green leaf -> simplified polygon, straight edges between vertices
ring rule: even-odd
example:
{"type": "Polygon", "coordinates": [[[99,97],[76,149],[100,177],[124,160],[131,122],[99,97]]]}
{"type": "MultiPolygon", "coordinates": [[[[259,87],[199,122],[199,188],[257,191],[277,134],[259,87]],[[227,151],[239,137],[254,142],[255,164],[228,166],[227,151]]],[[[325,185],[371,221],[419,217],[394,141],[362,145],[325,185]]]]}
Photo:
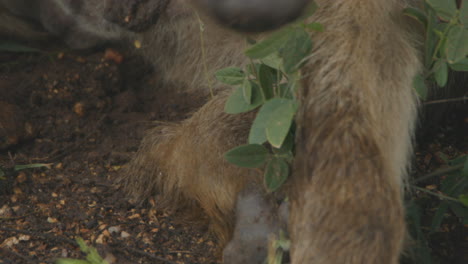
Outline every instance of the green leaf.
{"type": "Polygon", "coordinates": [[[406,219],[408,224],[409,230],[411,237],[415,239],[417,243],[414,246],[411,251],[411,255],[413,255],[418,260],[417,264],[421,263],[422,264],[428,264],[432,263],[431,261],[430,250],[427,245],[427,242],[425,236],[422,231],[421,223],[421,219],[422,211],[419,205],[413,200],[406,204],[406,219]]]}
{"type": "Polygon", "coordinates": [[[283,59],[284,67],[285,72],[289,73],[298,70],[306,57],[307,57],[312,49],[312,41],[309,35],[306,31],[301,28],[298,28],[294,30],[282,49],[280,51],[280,55],[283,59]]]}
{"type": "Polygon", "coordinates": [[[246,70],[248,74],[248,76],[253,76],[256,80],[259,71],[260,63],[251,63],[246,66],[246,70]]]}
{"type": "Polygon", "coordinates": [[[89,253],[90,251],[89,247],[87,245],[84,240],[80,237],[78,237],[75,239],[80,248],[81,251],[85,253],[89,253]]]}
{"type": "Polygon", "coordinates": [[[290,131],[286,137],[281,147],[279,148],[273,148],[274,153],[276,153],[282,155],[287,154],[292,156],[292,154],[294,146],[294,136],[293,132],[290,131]]]}
{"type": "Polygon", "coordinates": [[[464,28],[460,25],[456,25],[450,29],[447,35],[446,52],[447,59],[450,64],[458,63],[460,61],[467,58],[468,52],[468,29],[464,28]]]}
{"type": "Polygon", "coordinates": [[[249,144],[262,144],[267,141],[266,132],[266,128],[267,124],[275,110],[279,108],[283,104],[287,104],[289,100],[280,98],[273,98],[265,103],[260,109],[257,114],[250,130],[249,137],[249,144]]]}
{"type": "Polygon", "coordinates": [[[280,230],[280,232],[278,242],[278,246],[282,249],[286,251],[289,251],[291,247],[291,242],[288,238],[287,234],[282,230],[280,230]]]}
{"type": "Polygon", "coordinates": [[[445,217],[445,215],[447,212],[449,208],[448,202],[446,201],[442,201],[437,209],[437,210],[432,219],[431,228],[431,232],[434,232],[438,230],[439,229],[442,222],[445,217]]]}
{"type": "Polygon", "coordinates": [[[459,15],[460,13],[459,19],[460,17],[460,22],[466,27],[464,28],[468,28],[468,2],[465,0],[463,1],[462,1],[460,10],[459,15]]]}
{"type": "Polygon", "coordinates": [[[439,87],[445,87],[446,83],[447,84],[449,69],[448,71],[448,66],[446,62],[441,59],[439,59],[436,63],[434,68],[435,68],[434,76],[437,83],[439,87]]]}
{"type": "Polygon", "coordinates": [[[69,259],[67,258],[59,259],[54,263],[59,264],[108,264],[108,262],[103,259],[102,258],[94,247],[90,247],[86,245],[86,244],[82,238],[79,237],[75,239],[79,246],[81,251],[86,254],[86,260],[69,259]]]}
{"type": "Polygon", "coordinates": [[[227,152],[224,156],[227,161],[240,167],[251,168],[257,168],[263,165],[270,154],[266,148],[261,145],[257,144],[247,144],[234,148],[227,152]]]}
{"type": "Polygon", "coordinates": [[[215,76],[217,80],[223,83],[231,85],[239,85],[243,84],[244,80],[246,77],[244,73],[241,68],[235,67],[229,67],[220,70],[215,73],[215,76]]]}
{"type": "Polygon", "coordinates": [[[427,27],[428,22],[426,14],[419,9],[408,7],[410,8],[405,8],[403,12],[404,14],[405,15],[412,18],[421,23],[424,27],[424,28],[428,28],[427,27]]]}
{"type": "Polygon", "coordinates": [[[260,87],[252,81],[251,83],[252,89],[251,104],[246,103],[243,93],[243,88],[241,87],[236,88],[227,101],[225,105],[224,111],[229,114],[236,114],[251,111],[259,106],[263,103],[263,99],[260,91],[260,87]]]}
{"type": "Polygon", "coordinates": [[[86,258],[89,263],[92,264],[108,264],[108,262],[102,259],[102,258],[97,251],[96,248],[87,246],[83,239],[79,237],[77,238],[76,239],[76,243],[77,242],[79,246],[81,251],[87,254],[86,258]]]}
{"type": "Polygon", "coordinates": [[[454,0],[426,0],[426,1],[436,12],[437,16],[441,17],[443,20],[447,21],[451,20],[452,17],[454,17],[457,10],[456,3],[454,0]]]}
{"type": "Polygon", "coordinates": [[[273,157],[268,163],[265,170],[265,177],[264,175],[265,184],[268,190],[272,192],[278,190],[287,179],[289,175],[289,167],[287,163],[284,159],[273,157]]]}
{"type": "Polygon", "coordinates": [[[468,71],[468,58],[465,58],[456,63],[452,64],[449,65],[452,70],[457,71],[468,71]]]}
{"type": "Polygon", "coordinates": [[[424,77],[418,73],[413,80],[413,86],[416,91],[416,92],[418,95],[422,100],[426,100],[428,95],[428,89],[425,83],[424,77]]]}
{"type": "Polygon", "coordinates": [[[269,37],[257,43],[246,50],[245,53],[249,58],[256,59],[262,59],[275,52],[278,52],[285,44],[294,30],[290,27],[287,27],[275,33],[274,33],[269,37]]]}
{"type": "Polygon", "coordinates": [[[251,104],[252,96],[252,88],[251,81],[247,79],[245,79],[242,86],[243,97],[246,104],[247,103],[249,105],[251,104]]]}
{"type": "Polygon", "coordinates": [[[287,82],[289,83],[281,83],[279,86],[279,96],[283,98],[289,99],[293,99],[294,98],[293,93],[294,95],[294,87],[291,86],[294,85],[290,83],[292,82],[287,82]]]}
{"type": "Polygon", "coordinates": [[[465,194],[467,190],[468,186],[468,179],[460,175],[459,170],[458,172],[454,172],[449,174],[442,182],[442,184],[441,191],[447,195],[454,197],[457,197],[462,194],[465,194]]]}
{"type": "MultiPolygon", "coordinates": [[[[456,157],[456,158],[449,160],[448,161],[448,156],[444,154],[446,159],[443,159],[451,166],[455,166],[460,164],[464,164],[468,159],[468,155],[461,155],[456,157]]],[[[438,153],[438,155],[442,154],[443,153],[438,153]]]]}
{"type": "Polygon", "coordinates": [[[50,168],[51,164],[44,164],[38,163],[40,164],[33,164],[19,165],[15,165],[14,168],[15,171],[20,171],[20,170],[36,168],[41,168],[45,167],[46,168],[50,168]]]}
{"type": "Polygon", "coordinates": [[[18,43],[2,41],[1,43],[0,41],[0,51],[12,52],[25,53],[41,53],[42,51],[38,49],[26,46],[18,43]]]}
{"type": "Polygon", "coordinates": [[[458,198],[459,201],[464,205],[468,207],[468,194],[462,194],[464,195],[460,195],[458,198]]]}
{"type": "Polygon", "coordinates": [[[431,9],[427,10],[428,23],[426,33],[424,56],[424,64],[426,68],[431,68],[433,63],[433,55],[435,51],[435,49],[439,40],[439,38],[435,32],[435,28],[436,28],[438,24],[438,20],[436,16],[435,17],[435,12],[431,9]]]}
{"type": "Polygon", "coordinates": [[[280,105],[275,109],[266,125],[266,134],[268,141],[273,147],[277,148],[281,147],[289,131],[294,118],[296,112],[298,108],[298,104],[294,100],[284,99],[288,101],[280,105]]]}
{"type": "Polygon", "coordinates": [[[288,104],[293,100],[280,98],[274,98],[267,101],[260,109],[252,125],[249,135],[248,142],[251,144],[262,144],[267,141],[266,130],[267,125],[274,116],[275,110],[281,107],[281,105],[288,104]]]}
{"type": "Polygon", "coordinates": [[[305,24],[305,28],[313,31],[319,32],[323,32],[324,30],[324,26],[320,23],[312,22],[314,23],[305,24]]]}
{"type": "Polygon", "coordinates": [[[405,204],[406,206],[406,222],[407,222],[409,226],[413,227],[411,231],[413,231],[411,235],[418,240],[421,236],[422,238],[421,225],[421,209],[419,205],[413,200],[412,200],[405,204]]]}
{"type": "Polygon", "coordinates": [[[274,85],[273,84],[277,83],[277,76],[278,72],[274,69],[264,64],[261,64],[259,68],[258,77],[260,85],[267,100],[273,97],[274,93],[273,89],[274,85]]]}
{"type": "Polygon", "coordinates": [[[468,224],[468,208],[458,203],[452,202],[448,205],[450,205],[450,209],[454,212],[455,215],[461,219],[464,225],[468,224]]]}
{"type": "Polygon", "coordinates": [[[264,64],[272,68],[277,70],[281,70],[283,61],[281,57],[279,56],[279,52],[275,52],[265,57],[261,60],[264,64]]]}

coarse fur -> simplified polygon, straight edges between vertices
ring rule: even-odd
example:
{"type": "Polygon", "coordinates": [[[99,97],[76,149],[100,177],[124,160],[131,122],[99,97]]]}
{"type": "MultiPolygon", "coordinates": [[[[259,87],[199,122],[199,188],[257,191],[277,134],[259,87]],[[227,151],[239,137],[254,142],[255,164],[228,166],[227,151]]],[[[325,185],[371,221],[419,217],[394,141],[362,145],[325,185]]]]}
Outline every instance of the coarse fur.
{"type": "Polygon", "coordinates": [[[315,37],[315,49],[309,63],[300,97],[302,103],[298,117],[297,147],[292,182],[290,224],[293,263],[397,263],[402,247],[405,230],[402,196],[402,185],[406,174],[417,107],[417,100],[412,87],[412,81],[421,66],[411,36],[399,22],[404,21],[401,1],[369,1],[348,0],[344,1],[318,1],[321,7],[315,18],[328,29],[315,37]]]}
{"type": "MultiPolygon", "coordinates": [[[[421,70],[417,48],[417,34],[408,27],[401,12],[409,0],[316,0],[320,8],[310,20],[324,24],[326,32],[313,34],[314,49],[303,71],[302,86],[298,94],[300,108],[297,116],[296,153],[291,176],[284,190],[290,199],[289,232],[292,240],[291,263],[333,264],[338,263],[358,264],[363,263],[396,264],[402,250],[405,228],[402,196],[418,103],[412,88],[412,78],[421,70]]],[[[230,240],[235,226],[236,199],[249,183],[261,184],[261,178],[256,171],[239,168],[226,162],[223,155],[228,149],[245,143],[255,112],[238,115],[229,115],[223,112],[225,101],[230,91],[211,78],[217,70],[229,66],[242,66],[249,63],[243,54],[246,44],[244,36],[219,26],[204,14],[197,12],[190,0],[172,0],[151,31],[138,36],[100,18],[105,7],[92,8],[94,1],[85,1],[84,9],[74,9],[71,0],[29,0],[41,6],[51,8],[25,9],[27,1],[0,0],[1,6],[9,12],[0,11],[0,21],[21,24],[20,14],[39,21],[47,32],[63,37],[67,43],[78,48],[91,46],[102,41],[123,38],[130,39],[141,38],[143,53],[157,65],[159,73],[172,87],[208,95],[210,88],[217,94],[188,119],[180,123],[163,125],[149,131],[138,152],[118,180],[125,192],[139,203],[159,193],[171,204],[179,208],[202,208],[211,220],[213,230],[223,246],[230,240]],[[47,11],[61,15],[58,20],[47,11]]],[[[0,32],[25,38],[21,31],[13,31],[7,24],[0,32]]],[[[23,26],[39,36],[44,32],[25,22],[23,26]]]]}
{"type": "Polygon", "coordinates": [[[115,24],[104,19],[105,6],[106,0],[72,1],[74,0],[0,0],[0,35],[4,37],[8,37],[15,40],[43,42],[49,41],[54,38],[61,39],[70,47],[76,49],[83,49],[93,47],[100,44],[120,40],[126,38],[134,38],[136,35],[128,31],[115,24]]]}
{"type": "Polygon", "coordinates": [[[214,73],[221,68],[229,66],[243,66],[246,62],[242,52],[246,45],[245,36],[223,27],[219,26],[201,12],[197,12],[195,8],[188,0],[171,0],[165,13],[161,15],[157,24],[149,31],[142,36],[142,48],[138,51],[146,55],[150,60],[155,62],[155,66],[161,73],[165,81],[180,89],[196,92],[208,93],[210,89],[216,91],[223,88],[213,78],[214,73]]]}
{"type": "MultiPolygon", "coordinates": [[[[416,48],[415,32],[409,31],[402,13],[406,1],[337,0],[333,1],[318,0],[319,9],[312,19],[325,25],[325,32],[314,34],[314,50],[303,72],[303,82],[298,97],[301,105],[297,119],[296,157],[288,191],[291,203],[289,229],[292,241],[291,263],[397,263],[401,251],[405,234],[404,211],[402,201],[402,188],[407,172],[418,102],[412,88],[412,79],[420,69],[419,55],[416,48]]],[[[213,227],[224,243],[232,233],[232,215],[237,194],[253,176],[248,170],[237,168],[223,161],[223,153],[233,146],[245,143],[251,116],[231,116],[223,113],[223,95],[214,98],[182,124],[161,127],[149,132],[134,160],[130,163],[121,180],[125,190],[140,201],[158,192],[178,202],[196,201],[213,220],[213,227]]],[[[200,38],[199,19],[192,7],[182,0],[172,0],[165,19],[160,20],[150,52],[155,54],[167,81],[178,83],[200,91],[207,87],[206,72],[209,76],[222,67],[247,64],[242,52],[245,47],[243,38],[204,20],[203,46],[200,38]]]]}
{"type": "Polygon", "coordinates": [[[233,147],[243,144],[248,134],[248,130],[254,117],[254,112],[241,115],[228,115],[222,111],[228,92],[221,92],[201,108],[190,118],[180,123],[157,127],[149,132],[142,142],[139,151],[129,166],[122,175],[121,182],[125,190],[134,201],[142,201],[161,191],[166,199],[165,203],[178,208],[189,209],[194,206],[200,206],[211,219],[212,229],[224,245],[230,237],[234,223],[233,212],[237,195],[247,182],[257,182],[258,178],[251,170],[239,168],[224,160],[224,153],[233,147]]]}

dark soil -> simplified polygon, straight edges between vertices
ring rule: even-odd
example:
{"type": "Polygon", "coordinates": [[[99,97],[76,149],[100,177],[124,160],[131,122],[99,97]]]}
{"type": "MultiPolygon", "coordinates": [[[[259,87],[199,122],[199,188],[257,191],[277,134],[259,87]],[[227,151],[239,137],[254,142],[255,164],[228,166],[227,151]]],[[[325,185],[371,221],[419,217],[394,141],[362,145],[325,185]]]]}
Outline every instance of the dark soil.
{"type": "MultiPolygon", "coordinates": [[[[113,184],[113,180],[137,149],[145,130],[158,124],[152,121],[175,121],[183,119],[204,102],[200,96],[178,93],[162,86],[150,67],[137,58],[126,57],[114,49],[85,54],[61,53],[33,54],[22,54],[0,53],[0,164],[3,168],[6,180],[0,180],[0,263],[52,263],[57,257],[84,258],[73,239],[80,237],[93,246],[112,263],[220,263],[219,252],[205,225],[195,225],[190,222],[177,221],[176,215],[154,209],[150,206],[137,207],[130,204],[113,184]],[[50,167],[14,171],[14,165],[43,163],[50,167]]],[[[416,175],[423,175],[444,165],[437,157],[437,153],[442,152],[452,157],[468,152],[468,115],[459,111],[448,119],[430,140],[421,144],[417,153],[416,175]]],[[[456,220],[446,224],[445,236],[431,244],[444,264],[462,260],[468,242],[466,228],[456,220]]],[[[158,200],[149,202],[156,205],[158,200]]]]}
{"type": "Polygon", "coordinates": [[[102,256],[118,259],[112,263],[218,263],[215,245],[205,226],[186,224],[174,221],[172,216],[147,206],[142,208],[132,206],[113,185],[113,180],[120,169],[137,149],[145,130],[155,125],[152,121],[175,121],[187,117],[187,113],[204,102],[194,95],[179,94],[169,89],[159,88],[157,77],[150,73],[152,69],[136,58],[122,58],[119,52],[108,50],[84,55],[64,53],[42,55],[32,54],[0,54],[1,67],[0,74],[0,136],[4,140],[0,142],[0,163],[7,175],[7,181],[1,181],[0,198],[0,263],[52,263],[58,257],[84,258],[73,239],[78,236],[97,248],[102,256]],[[13,165],[45,163],[51,168],[29,169],[18,172],[12,170],[13,165]]]}

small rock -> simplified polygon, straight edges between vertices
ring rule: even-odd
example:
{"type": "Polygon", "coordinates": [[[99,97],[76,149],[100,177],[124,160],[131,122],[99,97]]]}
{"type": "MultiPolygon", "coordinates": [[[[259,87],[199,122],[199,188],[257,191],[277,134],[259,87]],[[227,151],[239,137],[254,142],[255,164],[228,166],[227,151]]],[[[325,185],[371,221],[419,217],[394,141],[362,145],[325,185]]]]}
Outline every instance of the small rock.
{"type": "Polygon", "coordinates": [[[124,231],[121,232],[121,237],[123,238],[127,238],[131,235],[130,234],[124,231]]]}
{"type": "Polygon", "coordinates": [[[109,230],[110,234],[121,232],[119,231],[121,230],[120,227],[116,226],[111,226],[113,227],[109,227],[108,232],[109,230]]]}

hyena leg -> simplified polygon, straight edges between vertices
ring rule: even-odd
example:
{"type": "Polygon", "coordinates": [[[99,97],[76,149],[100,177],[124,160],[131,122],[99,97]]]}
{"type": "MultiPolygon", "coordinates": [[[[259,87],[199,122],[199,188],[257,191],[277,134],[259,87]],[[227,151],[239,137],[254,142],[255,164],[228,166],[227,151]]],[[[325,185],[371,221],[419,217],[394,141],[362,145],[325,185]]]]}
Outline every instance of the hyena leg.
{"type": "Polygon", "coordinates": [[[316,15],[316,19],[326,25],[327,30],[316,37],[316,47],[307,67],[301,98],[301,107],[297,122],[298,128],[296,160],[292,177],[290,232],[292,240],[292,263],[308,263],[321,264],[344,263],[355,264],[362,263],[397,264],[405,234],[404,211],[402,201],[402,184],[409,156],[417,103],[412,87],[412,80],[419,68],[418,55],[400,22],[404,20],[401,14],[402,8],[397,1],[366,1],[348,0],[318,1],[321,8],[316,15]]]}
{"type": "Polygon", "coordinates": [[[271,240],[279,238],[280,230],[287,231],[288,211],[288,203],[284,201],[279,205],[274,195],[266,193],[264,187],[254,182],[248,185],[238,194],[235,209],[235,216],[236,220],[232,238],[223,250],[223,263],[228,264],[240,264],[244,263],[259,264],[263,264],[267,258],[268,254],[268,245],[271,240]]]}
{"type": "Polygon", "coordinates": [[[232,148],[246,143],[248,132],[254,113],[249,113],[241,115],[231,115],[224,113],[224,104],[227,97],[227,92],[216,96],[196,112],[188,119],[179,124],[165,125],[149,131],[143,140],[138,152],[120,178],[120,182],[127,193],[137,201],[143,201],[158,192],[173,206],[187,207],[195,204],[201,207],[210,218],[213,230],[224,245],[230,238],[234,222],[233,216],[237,195],[244,187],[247,182],[258,181],[254,171],[237,167],[224,160],[224,153],[232,148]]]}

